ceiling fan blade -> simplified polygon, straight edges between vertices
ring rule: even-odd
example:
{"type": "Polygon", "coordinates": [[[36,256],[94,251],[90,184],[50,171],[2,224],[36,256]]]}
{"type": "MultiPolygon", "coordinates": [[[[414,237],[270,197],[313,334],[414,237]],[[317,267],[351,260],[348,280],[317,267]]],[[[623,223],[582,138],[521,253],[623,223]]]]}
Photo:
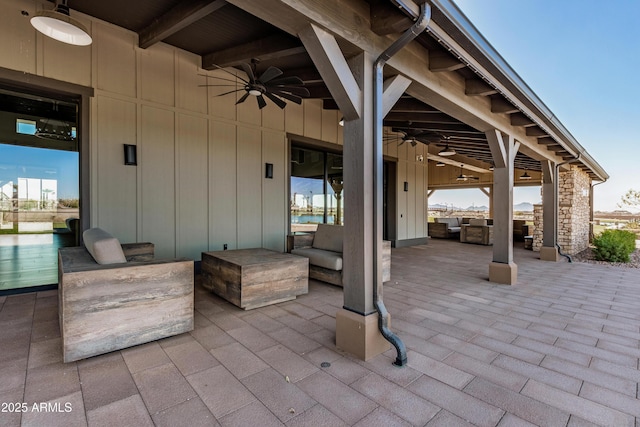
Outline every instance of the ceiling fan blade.
{"type": "Polygon", "coordinates": [[[243,70],[247,75],[248,76],[251,83],[254,83],[255,81],[255,76],[253,71],[250,65],[246,63],[240,63],[240,65],[243,70]]]}
{"type": "Polygon", "coordinates": [[[302,102],[302,98],[296,95],[285,92],[276,91],[272,91],[273,94],[286,99],[293,102],[297,104],[301,104],[302,102]]]}
{"type": "Polygon", "coordinates": [[[265,95],[279,107],[282,109],[284,109],[286,105],[286,102],[283,101],[273,94],[268,92],[266,92],[265,95]]]}
{"type": "Polygon", "coordinates": [[[238,92],[244,89],[237,89],[235,90],[234,90],[223,93],[216,95],[217,97],[222,96],[237,92],[238,92]]]}
{"type": "Polygon", "coordinates": [[[249,95],[249,94],[247,91],[236,103],[236,105],[241,103],[245,101],[249,95]]]}
{"type": "Polygon", "coordinates": [[[265,84],[282,75],[284,73],[279,69],[275,67],[271,66],[270,66],[262,73],[258,79],[261,83],[265,84]]]}
{"type": "Polygon", "coordinates": [[[260,109],[264,108],[267,105],[265,100],[262,94],[257,96],[257,101],[260,109]]]}
{"type": "Polygon", "coordinates": [[[280,86],[266,85],[267,90],[273,92],[285,92],[293,94],[302,97],[306,97],[310,96],[309,90],[303,87],[280,86]]]}
{"type": "Polygon", "coordinates": [[[223,84],[219,85],[201,84],[203,85],[198,85],[198,87],[230,87],[234,86],[236,87],[239,85],[235,84],[223,84]]]}
{"type": "MultiPolygon", "coordinates": [[[[272,85],[290,85],[299,86],[304,85],[304,83],[299,77],[295,76],[291,76],[287,77],[284,77],[275,79],[268,82],[272,85]]],[[[265,83],[264,80],[263,83],[265,83]]]]}
{"type": "MultiPolygon", "coordinates": [[[[246,83],[250,83],[247,80],[227,70],[226,69],[215,64],[213,64],[213,66],[220,70],[229,74],[246,83]]],[[[215,78],[217,77],[210,76],[210,77],[215,78]]]]}

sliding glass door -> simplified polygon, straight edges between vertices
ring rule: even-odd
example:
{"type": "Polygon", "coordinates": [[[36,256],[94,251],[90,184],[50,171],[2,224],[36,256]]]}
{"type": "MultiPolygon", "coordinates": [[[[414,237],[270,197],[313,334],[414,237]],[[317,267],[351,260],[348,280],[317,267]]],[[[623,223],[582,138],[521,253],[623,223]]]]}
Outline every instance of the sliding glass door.
{"type": "Polygon", "coordinates": [[[79,228],[79,155],[76,131],[77,123],[77,105],[74,103],[0,89],[0,193],[0,292],[57,283],[57,251],[60,247],[77,245],[79,228]]]}

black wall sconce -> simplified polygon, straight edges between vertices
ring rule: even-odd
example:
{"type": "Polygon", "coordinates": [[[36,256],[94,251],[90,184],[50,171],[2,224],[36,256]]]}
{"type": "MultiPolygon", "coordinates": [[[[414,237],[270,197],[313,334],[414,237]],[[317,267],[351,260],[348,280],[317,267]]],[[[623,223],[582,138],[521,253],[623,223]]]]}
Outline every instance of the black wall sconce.
{"type": "Polygon", "coordinates": [[[265,163],[265,178],[269,179],[273,179],[273,164],[271,163],[265,163]]]}
{"type": "Polygon", "coordinates": [[[408,182],[405,181],[404,184],[404,191],[407,192],[408,190],[408,182]]]}
{"type": "Polygon", "coordinates": [[[137,146],[135,145],[128,144],[124,144],[124,164],[127,165],[137,165],[137,146]]]}

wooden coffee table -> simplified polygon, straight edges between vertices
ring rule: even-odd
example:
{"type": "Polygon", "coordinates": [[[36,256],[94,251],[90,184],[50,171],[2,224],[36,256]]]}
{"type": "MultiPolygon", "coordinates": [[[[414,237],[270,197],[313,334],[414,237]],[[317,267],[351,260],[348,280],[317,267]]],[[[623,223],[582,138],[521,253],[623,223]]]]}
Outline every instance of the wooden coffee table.
{"type": "Polygon", "coordinates": [[[308,293],[308,258],[260,248],[235,250],[202,252],[202,270],[203,286],[217,295],[237,306],[246,310],[294,299],[299,295],[308,293]]]}

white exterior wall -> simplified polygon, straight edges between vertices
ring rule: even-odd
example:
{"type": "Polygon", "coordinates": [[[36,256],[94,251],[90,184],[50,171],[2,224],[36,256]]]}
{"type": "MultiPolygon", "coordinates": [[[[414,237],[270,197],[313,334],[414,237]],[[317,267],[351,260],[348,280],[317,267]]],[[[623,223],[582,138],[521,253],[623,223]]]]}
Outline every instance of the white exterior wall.
{"type": "MultiPolygon", "coordinates": [[[[340,112],[323,110],[321,100],[305,100],[301,106],[289,102],[283,111],[268,100],[268,106],[260,111],[252,98],[236,106],[234,95],[216,97],[227,88],[198,87],[202,84],[220,84],[221,80],[205,77],[218,75],[232,77],[222,71],[209,72],[200,68],[200,57],[162,43],[144,50],[137,47],[137,34],[72,11],[72,15],[87,26],[94,40],[91,46],[81,47],[66,45],[38,34],[19,11],[24,10],[32,14],[44,4],[38,1],[6,0],[0,19],[0,66],[94,88],[95,95],[90,104],[91,196],[91,224],[108,230],[124,242],[149,241],[155,243],[158,257],[182,256],[198,260],[202,251],[222,249],[224,243],[231,249],[261,246],[284,252],[287,229],[288,185],[287,132],[335,144],[342,144],[342,127],[338,126],[340,112]],[[137,144],[138,166],[124,166],[123,144],[137,144]],[[274,179],[264,179],[264,163],[274,164],[274,179]]],[[[426,237],[426,149],[420,144],[415,148],[405,144],[399,148],[386,148],[384,154],[400,158],[398,184],[409,181],[409,193],[398,187],[398,240],[426,237]],[[423,154],[425,162],[416,162],[417,154],[423,154]]]]}

